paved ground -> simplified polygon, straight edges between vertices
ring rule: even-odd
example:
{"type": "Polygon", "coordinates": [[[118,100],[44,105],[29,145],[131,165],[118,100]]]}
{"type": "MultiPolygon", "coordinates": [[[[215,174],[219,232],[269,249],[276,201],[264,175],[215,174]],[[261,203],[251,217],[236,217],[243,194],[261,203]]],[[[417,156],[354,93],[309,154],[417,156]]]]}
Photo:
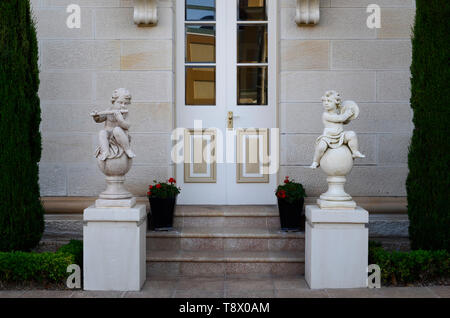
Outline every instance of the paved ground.
{"type": "Polygon", "coordinates": [[[320,290],[309,290],[303,277],[282,278],[262,277],[250,278],[246,277],[210,278],[184,278],[149,279],[145,284],[141,292],[98,292],[76,291],[36,290],[27,290],[23,291],[15,290],[6,291],[0,289],[0,298],[20,297],[43,298],[75,298],[84,297],[121,298],[125,297],[142,298],[259,298],[338,298],[358,298],[450,298],[450,286],[410,287],[389,287],[377,289],[356,289],[338,290],[334,289],[320,290]]]}

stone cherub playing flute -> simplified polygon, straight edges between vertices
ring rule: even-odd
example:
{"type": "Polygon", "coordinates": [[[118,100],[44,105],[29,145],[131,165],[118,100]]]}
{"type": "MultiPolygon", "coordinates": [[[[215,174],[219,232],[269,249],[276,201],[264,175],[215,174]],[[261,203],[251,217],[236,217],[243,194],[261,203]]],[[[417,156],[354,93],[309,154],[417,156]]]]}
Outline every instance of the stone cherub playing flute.
{"type": "Polygon", "coordinates": [[[96,151],[96,157],[103,161],[109,159],[120,158],[124,152],[130,159],[136,156],[134,152],[130,148],[130,143],[131,139],[128,133],[128,129],[130,128],[130,124],[126,119],[128,115],[128,111],[127,106],[130,105],[131,99],[131,95],[128,90],[122,88],[114,90],[111,101],[112,105],[110,108],[102,112],[93,111],[91,115],[96,123],[100,123],[105,122],[105,129],[101,130],[99,134],[99,146],[96,151]]]}
{"type": "Polygon", "coordinates": [[[358,139],[356,133],[352,131],[344,131],[344,125],[357,118],[359,114],[359,109],[356,103],[351,101],[346,101],[342,103],[340,94],[335,91],[327,91],[322,98],[322,100],[325,111],[322,116],[322,121],[325,127],[322,135],[316,140],[315,152],[312,165],[310,166],[313,170],[319,167],[321,158],[324,155],[328,148],[336,149],[344,145],[348,145],[352,153],[353,158],[366,158],[358,149],[358,139]]]}

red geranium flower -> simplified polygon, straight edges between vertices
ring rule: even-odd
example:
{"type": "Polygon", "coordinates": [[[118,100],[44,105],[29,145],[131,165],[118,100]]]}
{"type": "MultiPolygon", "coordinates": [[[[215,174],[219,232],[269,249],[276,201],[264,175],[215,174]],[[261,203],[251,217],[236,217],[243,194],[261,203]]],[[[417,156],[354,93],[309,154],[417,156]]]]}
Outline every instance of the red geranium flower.
{"type": "Polygon", "coordinates": [[[299,183],[295,182],[295,179],[290,179],[290,177],[286,176],[284,180],[284,184],[280,184],[277,188],[275,192],[276,198],[281,199],[291,203],[298,199],[303,198],[306,196],[303,186],[299,183]]]}
{"type": "Polygon", "coordinates": [[[153,187],[154,186],[150,185],[149,189],[153,189],[153,187]]]}
{"type": "Polygon", "coordinates": [[[286,191],[284,190],[280,190],[277,194],[277,196],[280,198],[284,198],[282,199],[286,198],[286,191]]]}
{"type": "Polygon", "coordinates": [[[147,194],[148,196],[152,196],[150,195],[153,193],[149,192],[147,194]]]}
{"type": "Polygon", "coordinates": [[[161,184],[157,184],[156,187],[158,189],[162,188],[161,187],[161,184]]]}
{"type": "Polygon", "coordinates": [[[170,183],[174,183],[177,181],[173,178],[171,178],[167,181],[170,183]]]}

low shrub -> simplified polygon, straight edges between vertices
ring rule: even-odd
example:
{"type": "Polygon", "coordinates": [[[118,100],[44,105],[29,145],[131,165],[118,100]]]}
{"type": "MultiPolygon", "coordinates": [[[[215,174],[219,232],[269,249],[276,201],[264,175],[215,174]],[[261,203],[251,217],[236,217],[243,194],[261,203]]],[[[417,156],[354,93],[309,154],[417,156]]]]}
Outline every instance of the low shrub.
{"type": "Polygon", "coordinates": [[[417,250],[406,252],[392,251],[394,252],[386,251],[378,242],[370,242],[369,247],[369,264],[376,264],[380,266],[382,283],[386,285],[404,285],[416,283],[426,283],[435,281],[441,279],[446,279],[450,277],[450,253],[444,250],[435,251],[421,250],[417,250]]]}
{"type": "Polygon", "coordinates": [[[70,243],[62,247],[56,252],[46,252],[42,253],[30,252],[0,252],[0,282],[4,283],[13,282],[23,282],[54,283],[59,284],[64,283],[70,273],[67,273],[67,267],[72,264],[82,265],[82,241],[71,241],[70,243]]]}
{"type": "Polygon", "coordinates": [[[83,263],[83,241],[76,240],[72,240],[67,244],[58,249],[58,253],[62,253],[69,254],[74,256],[75,263],[72,263],[78,265],[81,267],[83,263]]]}

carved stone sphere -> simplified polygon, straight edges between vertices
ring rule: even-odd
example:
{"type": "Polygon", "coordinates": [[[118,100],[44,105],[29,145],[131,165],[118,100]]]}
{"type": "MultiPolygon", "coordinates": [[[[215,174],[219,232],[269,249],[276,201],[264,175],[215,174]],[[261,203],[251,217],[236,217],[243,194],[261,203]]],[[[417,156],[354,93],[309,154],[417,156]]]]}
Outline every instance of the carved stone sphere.
{"type": "Polygon", "coordinates": [[[353,164],[353,159],[352,154],[350,150],[346,145],[342,145],[340,148],[334,149],[329,148],[325,153],[321,159],[320,163],[321,169],[329,176],[345,176],[352,170],[353,164]]]}
{"type": "Polygon", "coordinates": [[[124,153],[121,157],[113,159],[108,159],[104,161],[101,160],[97,158],[97,164],[100,169],[105,175],[110,177],[115,176],[124,176],[128,173],[131,168],[132,164],[132,159],[128,158],[129,157],[125,154],[124,153]]]}

